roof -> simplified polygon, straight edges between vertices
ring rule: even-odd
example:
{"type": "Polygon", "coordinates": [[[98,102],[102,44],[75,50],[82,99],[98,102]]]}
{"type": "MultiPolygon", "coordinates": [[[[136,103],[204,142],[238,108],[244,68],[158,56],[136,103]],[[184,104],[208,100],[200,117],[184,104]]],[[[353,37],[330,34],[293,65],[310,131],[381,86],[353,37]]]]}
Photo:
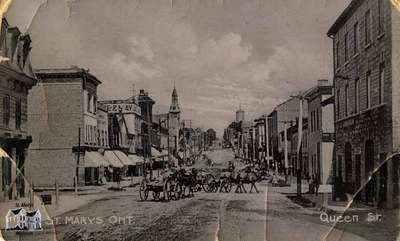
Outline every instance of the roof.
{"type": "Polygon", "coordinates": [[[337,32],[343,25],[348,19],[357,7],[358,8],[361,4],[361,3],[365,1],[366,0],[352,0],[351,2],[345,9],[330,28],[327,33],[328,37],[330,37],[336,34],[337,32]]]}
{"type": "Polygon", "coordinates": [[[136,155],[128,155],[128,156],[135,165],[140,163],[144,163],[144,161],[143,157],[136,155]]]}
{"type": "Polygon", "coordinates": [[[21,208],[15,208],[10,210],[12,214],[13,213],[14,215],[18,215],[21,211],[22,210],[24,209],[21,208]]]}
{"type": "Polygon", "coordinates": [[[98,85],[101,84],[101,81],[97,79],[94,75],[90,74],[88,70],[74,66],[73,66],[69,68],[58,68],[40,69],[36,69],[34,70],[36,75],[42,82],[47,80],[45,79],[52,79],[63,78],[61,79],[69,78],[86,77],[87,80],[91,80],[94,84],[98,85]]]}
{"type": "Polygon", "coordinates": [[[34,210],[36,211],[28,211],[26,215],[29,217],[33,217],[38,214],[39,215],[40,215],[40,211],[38,210],[34,210]]]}

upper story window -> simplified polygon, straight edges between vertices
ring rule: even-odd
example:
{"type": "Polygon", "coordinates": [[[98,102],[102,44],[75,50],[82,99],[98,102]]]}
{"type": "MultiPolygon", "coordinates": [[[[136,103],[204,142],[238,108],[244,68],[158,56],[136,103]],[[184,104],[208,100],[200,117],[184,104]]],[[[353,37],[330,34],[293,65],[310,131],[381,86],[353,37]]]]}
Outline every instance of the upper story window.
{"type": "Polygon", "coordinates": [[[350,86],[346,85],[345,90],[345,116],[348,116],[349,112],[349,87],[350,86]]]}
{"type": "Polygon", "coordinates": [[[336,113],[338,114],[336,114],[338,119],[340,119],[340,89],[337,89],[336,100],[336,113]]]}
{"type": "Polygon", "coordinates": [[[384,92],[385,70],[385,64],[383,63],[381,63],[379,69],[379,89],[378,87],[379,95],[379,103],[384,103],[384,92]]]}
{"type": "Polygon", "coordinates": [[[364,17],[364,31],[365,41],[365,45],[368,45],[371,41],[371,14],[370,10],[367,10],[364,17]]]}
{"type": "Polygon", "coordinates": [[[366,74],[366,104],[367,108],[370,108],[371,106],[371,73],[369,70],[366,74]]]}
{"type": "Polygon", "coordinates": [[[337,40],[336,45],[336,52],[335,50],[336,58],[335,56],[336,62],[336,67],[339,68],[340,66],[340,56],[339,51],[340,53],[339,49],[340,51],[340,42],[341,41],[337,40]]]}
{"type": "Polygon", "coordinates": [[[378,30],[379,34],[385,33],[384,32],[384,5],[383,7],[384,1],[382,0],[377,0],[378,14],[378,30]]]}
{"type": "Polygon", "coordinates": [[[353,30],[353,54],[356,55],[359,51],[359,24],[357,21],[354,25],[353,30]]]}
{"type": "Polygon", "coordinates": [[[359,78],[356,78],[355,81],[354,91],[355,105],[355,113],[358,113],[359,109],[359,78]]]}
{"type": "Polygon", "coordinates": [[[7,95],[3,97],[3,123],[5,127],[7,127],[9,126],[10,116],[10,96],[7,95]]]}
{"type": "Polygon", "coordinates": [[[344,42],[345,45],[344,48],[345,46],[344,50],[345,62],[349,61],[348,60],[348,56],[349,54],[348,51],[349,50],[348,46],[349,48],[348,44],[349,46],[348,35],[350,34],[346,33],[345,35],[344,42]]]}
{"type": "Polygon", "coordinates": [[[16,101],[15,118],[15,124],[17,130],[21,129],[21,118],[22,114],[21,99],[17,99],[16,101]]]}

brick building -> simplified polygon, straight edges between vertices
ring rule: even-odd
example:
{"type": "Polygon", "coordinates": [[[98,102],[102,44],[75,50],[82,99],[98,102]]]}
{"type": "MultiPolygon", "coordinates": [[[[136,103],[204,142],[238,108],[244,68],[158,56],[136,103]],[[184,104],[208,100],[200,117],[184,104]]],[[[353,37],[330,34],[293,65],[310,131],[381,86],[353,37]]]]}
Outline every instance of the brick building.
{"type": "Polygon", "coordinates": [[[353,0],[331,27],[327,34],[333,40],[334,54],[334,70],[335,112],[336,152],[334,169],[335,181],[335,187],[334,198],[345,197],[339,190],[343,190],[347,193],[355,193],[359,187],[363,191],[356,197],[367,203],[380,206],[393,207],[398,205],[399,185],[399,171],[398,162],[393,160],[385,161],[386,157],[399,151],[400,143],[400,94],[398,90],[400,86],[400,71],[397,67],[400,63],[400,13],[389,0],[353,0]],[[372,177],[368,183],[368,177],[372,177]]]}
{"type": "Polygon", "coordinates": [[[37,70],[38,83],[29,94],[28,117],[29,117],[28,128],[29,132],[32,136],[32,142],[28,149],[29,158],[26,164],[26,177],[37,187],[51,187],[57,181],[61,187],[70,187],[74,185],[74,180],[77,176],[79,185],[101,179],[100,174],[100,168],[108,165],[107,161],[98,152],[98,148],[105,148],[98,141],[97,103],[97,87],[101,82],[94,76],[84,69],[74,67],[67,69],[49,69],[37,70]]]}
{"type": "Polygon", "coordinates": [[[26,150],[31,142],[31,138],[28,134],[27,121],[27,101],[28,92],[37,81],[35,76],[32,71],[30,60],[31,38],[27,35],[21,34],[18,28],[9,26],[8,22],[3,18],[1,23],[0,38],[0,56],[8,60],[0,63],[0,103],[0,113],[1,117],[0,126],[0,146],[11,158],[1,157],[0,184],[0,201],[14,199],[26,196],[26,189],[28,186],[23,177],[25,172],[23,167],[27,158],[26,150]]]}

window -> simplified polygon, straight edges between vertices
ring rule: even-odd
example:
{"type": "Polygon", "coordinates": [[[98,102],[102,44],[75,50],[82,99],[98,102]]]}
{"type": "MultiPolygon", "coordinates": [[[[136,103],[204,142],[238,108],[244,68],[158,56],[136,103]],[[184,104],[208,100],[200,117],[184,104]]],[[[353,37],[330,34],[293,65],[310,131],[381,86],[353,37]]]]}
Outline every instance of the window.
{"type": "Polygon", "coordinates": [[[100,145],[101,145],[100,138],[100,131],[101,130],[97,129],[97,144],[100,145]]]}
{"type": "Polygon", "coordinates": [[[336,67],[339,68],[340,66],[340,56],[339,52],[340,46],[340,41],[338,40],[336,44],[336,67]]]}
{"type": "Polygon", "coordinates": [[[383,103],[384,101],[384,87],[385,71],[385,67],[384,63],[382,63],[380,64],[379,73],[379,90],[378,88],[379,94],[379,103],[383,103]]]}
{"type": "Polygon", "coordinates": [[[366,104],[367,108],[370,108],[371,106],[371,85],[370,87],[371,83],[371,73],[369,70],[366,75],[366,104]]]}
{"type": "Polygon", "coordinates": [[[344,40],[345,42],[345,50],[344,48],[345,54],[344,52],[345,56],[345,62],[349,61],[348,60],[348,41],[349,43],[348,38],[348,33],[346,33],[345,36],[344,40]]]}
{"type": "Polygon", "coordinates": [[[377,0],[378,4],[377,2],[378,8],[378,33],[380,34],[384,33],[384,15],[383,4],[383,0],[377,0]]]}
{"type": "Polygon", "coordinates": [[[365,14],[365,19],[364,23],[365,21],[364,27],[365,41],[365,45],[368,45],[371,41],[371,29],[370,31],[371,25],[370,27],[371,23],[371,17],[370,10],[368,10],[365,14]]]}
{"type": "Polygon", "coordinates": [[[21,117],[22,113],[21,106],[21,99],[17,99],[16,102],[15,119],[16,130],[17,129],[21,129],[21,117]]]}
{"type": "Polygon", "coordinates": [[[340,117],[340,89],[337,90],[336,101],[336,113],[338,120],[340,117]]]}
{"type": "Polygon", "coordinates": [[[359,49],[359,25],[357,21],[354,25],[353,34],[353,41],[354,43],[353,48],[354,46],[353,50],[353,54],[356,55],[358,53],[359,49]]]}
{"type": "Polygon", "coordinates": [[[92,98],[90,93],[88,93],[87,98],[87,112],[89,112],[90,114],[91,110],[91,98],[92,98]]]}
{"type": "Polygon", "coordinates": [[[345,116],[348,116],[349,111],[348,113],[349,108],[348,103],[349,105],[349,95],[348,91],[349,87],[350,86],[346,85],[345,90],[345,116]]]}
{"type": "Polygon", "coordinates": [[[358,113],[359,109],[359,78],[356,78],[355,81],[354,97],[355,99],[355,113],[358,113]]]}
{"type": "Polygon", "coordinates": [[[9,126],[10,116],[10,95],[9,97],[8,95],[3,97],[3,122],[4,126],[8,127],[9,126]]]}

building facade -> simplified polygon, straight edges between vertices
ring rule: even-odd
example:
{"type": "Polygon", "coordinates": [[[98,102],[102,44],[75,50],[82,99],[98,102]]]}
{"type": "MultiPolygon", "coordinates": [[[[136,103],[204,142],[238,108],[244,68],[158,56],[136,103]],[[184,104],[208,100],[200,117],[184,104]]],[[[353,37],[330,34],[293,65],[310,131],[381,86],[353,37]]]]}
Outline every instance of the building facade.
{"type": "Polygon", "coordinates": [[[29,118],[28,129],[32,136],[32,143],[28,149],[29,159],[26,164],[26,178],[37,187],[45,187],[54,186],[56,181],[61,187],[71,187],[76,183],[81,186],[95,177],[102,179],[96,174],[90,174],[86,172],[89,168],[99,168],[107,164],[97,153],[98,149],[103,147],[98,143],[97,98],[97,87],[101,82],[86,70],[75,67],[67,69],[47,69],[37,70],[36,74],[39,80],[37,85],[30,92],[28,100],[28,114],[29,118]]]}
{"type": "Polygon", "coordinates": [[[358,193],[357,198],[368,204],[384,207],[393,207],[398,206],[399,198],[399,171],[398,162],[391,158],[387,161],[387,157],[399,151],[400,143],[400,95],[398,91],[400,84],[400,71],[397,67],[400,62],[400,57],[398,53],[400,46],[400,12],[390,0],[353,0],[328,31],[328,36],[332,39],[334,50],[335,129],[336,135],[334,175],[335,179],[335,187],[334,198],[344,198],[344,194],[340,190],[353,194],[358,193]]]}
{"type": "Polygon", "coordinates": [[[313,176],[323,184],[327,184],[327,183],[332,171],[332,165],[334,141],[334,128],[333,111],[334,107],[332,102],[333,86],[329,84],[328,80],[318,80],[318,85],[310,89],[305,96],[308,103],[308,151],[307,149],[308,154],[307,171],[310,177],[313,176]]]}
{"type": "Polygon", "coordinates": [[[28,131],[27,123],[28,119],[27,116],[28,92],[37,81],[31,67],[30,58],[31,40],[29,35],[23,35],[16,27],[10,27],[6,19],[3,18],[1,23],[0,42],[0,56],[8,60],[0,63],[0,103],[0,111],[2,118],[0,122],[0,147],[7,153],[8,157],[2,155],[1,159],[0,182],[0,201],[5,200],[10,200],[25,196],[28,185],[24,180],[25,170],[24,166],[27,158],[27,149],[31,141],[28,131]]]}

